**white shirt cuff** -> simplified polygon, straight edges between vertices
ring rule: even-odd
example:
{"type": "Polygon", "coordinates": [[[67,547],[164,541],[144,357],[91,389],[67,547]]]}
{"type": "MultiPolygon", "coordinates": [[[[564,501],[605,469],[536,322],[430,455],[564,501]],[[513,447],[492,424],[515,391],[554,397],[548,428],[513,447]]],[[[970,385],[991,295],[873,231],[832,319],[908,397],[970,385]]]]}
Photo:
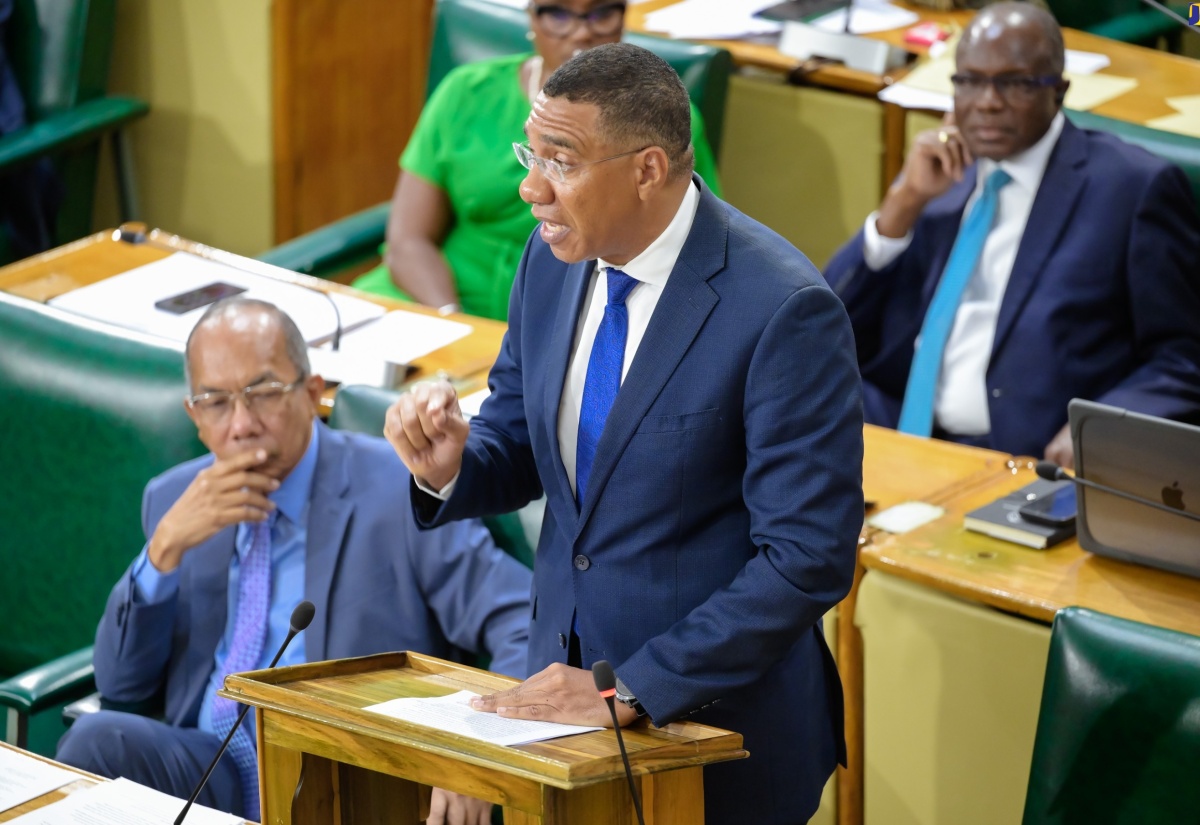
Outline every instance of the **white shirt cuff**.
{"type": "Polygon", "coordinates": [[[873,271],[878,271],[888,266],[900,256],[910,245],[912,238],[912,232],[907,233],[903,238],[894,238],[883,236],[877,231],[876,222],[880,212],[876,211],[869,215],[864,225],[863,252],[864,261],[869,269],[873,271]]]}
{"type": "Polygon", "coordinates": [[[452,493],[460,473],[456,473],[454,477],[439,491],[434,489],[419,479],[414,476],[413,479],[418,489],[440,500],[444,501],[448,500],[452,493]]]}
{"type": "Polygon", "coordinates": [[[144,604],[157,604],[165,601],[177,593],[179,586],[179,568],[169,573],[161,573],[148,558],[148,544],[135,562],[133,568],[133,576],[137,600],[144,604]]]}

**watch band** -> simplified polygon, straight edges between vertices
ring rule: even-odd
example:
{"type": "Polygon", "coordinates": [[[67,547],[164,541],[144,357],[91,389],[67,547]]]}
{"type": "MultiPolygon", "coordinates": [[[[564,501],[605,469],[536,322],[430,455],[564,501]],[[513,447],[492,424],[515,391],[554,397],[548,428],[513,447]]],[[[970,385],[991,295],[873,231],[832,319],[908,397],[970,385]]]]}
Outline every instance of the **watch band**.
{"type": "Polygon", "coordinates": [[[615,694],[615,698],[627,706],[634,710],[639,718],[646,715],[646,711],[636,697],[619,678],[616,679],[615,694]]]}

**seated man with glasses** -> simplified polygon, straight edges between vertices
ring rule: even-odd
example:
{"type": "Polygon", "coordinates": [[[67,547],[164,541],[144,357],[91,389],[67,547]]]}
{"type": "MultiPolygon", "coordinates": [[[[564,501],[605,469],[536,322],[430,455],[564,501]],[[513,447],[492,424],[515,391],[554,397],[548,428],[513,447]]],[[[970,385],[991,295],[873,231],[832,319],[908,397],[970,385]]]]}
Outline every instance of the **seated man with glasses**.
{"type": "Polygon", "coordinates": [[[1169,418],[1191,419],[1200,413],[1200,221],[1183,171],[1110,135],[1074,128],[1061,111],[1066,88],[1062,34],[1050,14],[1026,3],[1001,3],[982,10],[968,27],[957,49],[953,115],[941,128],[917,135],[902,172],[859,234],[832,258],[825,275],[844,300],[855,327],[867,422],[1074,465],[1066,408],[1070,398],[1082,397],[1169,418]]]}
{"type": "MultiPolygon", "coordinates": [[[[212,305],[191,333],[185,355],[191,392],[185,405],[211,455],[182,464],[148,483],[142,509],[147,544],[115,586],[98,629],[94,656],[96,683],[105,700],[134,704],[164,694],[165,721],[107,710],[79,719],[62,740],[57,755],[61,761],[110,777],[123,776],[186,799],[233,724],[238,705],[215,695],[228,673],[265,668],[286,635],[292,610],[304,598],[316,605],[315,621],[289,647],[279,665],[410,649],[448,658],[488,652],[494,670],[523,678],[526,672],[531,572],[495,546],[478,520],[420,532],[411,516],[406,469],[384,439],[334,431],[315,419],[324,381],[310,372],[305,341],[290,318],[271,304],[236,297],[212,305]]],[[[257,820],[259,812],[252,715],[239,729],[200,797],[201,803],[257,820]]],[[[474,815],[452,821],[487,822],[487,805],[437,793],[434,810],[472,806],[474,815]]]]}
{"type": "MultiPolygon", "coordinates": [[[[546,79],[573,54],[621,39],[626,5],[612,0],[541,0],[529,3],[529,37],[534,51],[458,66],[443,79],[427,103],[400,160],[401,171],[392,200],[383,264],[355,281],[353,286],[375,294],[413,299],[428,306],[501,320],[506,320],[512,283],[526,241],[538,224],[516,193],[526,171],[515,162],[508,145],[519,139],[533,102],[546,79]]],[[[698,110],[692,108],[692,132],[698,174],[719,194],[715,164],[698,110]]]]}

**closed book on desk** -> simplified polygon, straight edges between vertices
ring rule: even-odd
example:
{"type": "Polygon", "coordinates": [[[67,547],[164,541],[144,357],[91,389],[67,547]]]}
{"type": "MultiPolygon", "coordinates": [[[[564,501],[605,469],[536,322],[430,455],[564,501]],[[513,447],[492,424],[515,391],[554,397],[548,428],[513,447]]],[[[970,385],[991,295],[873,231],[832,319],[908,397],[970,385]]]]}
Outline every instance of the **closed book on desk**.
{"type": "Polygon", "coordinates": [[[1076,535],[1073,521],[1068,525],[1057,527],[1031,522],[1020,515],[1019,509],[1032,500],[1053,493],[1060,485],[1056,482],[1038,480],[967,514],[964,518],[964,526],[970,530],[1036,549],[1044,549],[1076,535]]]}

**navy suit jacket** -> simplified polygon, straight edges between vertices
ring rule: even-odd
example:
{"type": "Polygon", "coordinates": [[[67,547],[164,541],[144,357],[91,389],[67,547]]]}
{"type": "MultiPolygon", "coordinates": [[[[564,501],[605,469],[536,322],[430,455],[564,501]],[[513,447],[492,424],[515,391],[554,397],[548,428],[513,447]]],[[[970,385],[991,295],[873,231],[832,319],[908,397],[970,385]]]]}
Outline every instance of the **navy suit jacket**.
{"type": "MultiPolygon", "coordinates": [[[[1194,420],[1200,413],[1200,223],[1186,179],[1179,169],[1106,133],[1079,130],[1067,122],[1050,158],[1025,229],[1002,301],[986,379],[992,431],[981,445],[1016,454],[1038,456],[1066,422],[1068,400],[1081,397],[1168,418],[1194,420]]],[[[962,182],[929,204],[914,229],[911,245],[895,262],[875,273],[864,264],[862,232],[839,251],[826,268],[827,278],[845,302],[854,327],[864,384],[864,404],[867,422],[896,427],[917,336],[958,231],[966,202],[975,185],[975,167],[970,167],[962,182]]]]}
{"type": "MultiPolygon", "coordinates": [[[[493,668],[521,677],[526,671],[530,571],[494,546],[485,527],[474,521],[427,532],[417,530],[403,496],[409,474],[384,439],[334,431],[322,426],[307,527],[305,592],[294,597],[311,599],[316,608],[315,619],[301,637],[307,662],[407,649],[453,658],[456,649],[493,653],[493,668]]],[[[94,655],[96,684],[105,698],[125,702],[142,701],[165,689],[167,722],[193,727],[214,666],[214,653],[225,630],[229,565],[233,556],[236,527],[229,527],[186,553],[181,563],[178,595],[157,605],[138,603],[131,569],[116,583],[98,629],[94,655]]],[[[177,466],[149,483],[143,500],[143,523],[147,537],[200,470],[212,464],[210,455],[177,466]]]]}
{"type": "Polygon", "coordinates": [[[611,410],[597,451],[582,509],[577,506],[558,449],[558,406],[594,262],[562,264],[535,232],[529,241],[514,284],[507,335],[490,377],[491,394],[472,423],[460,475],[446,503],[418,491],[413,503],[423,524],[514,509],[545,492],[547,504],[536,560],[530,667],[532,672],[568,658],[567,641],[576,612],[584,667],[607,658],[659,726],[684,717],[742,732],[751,759],[705,769],[707,822],[798,823],[815,811],[821,788],[843,752],[841,685],[820,628],[821,617],[849,591],[862,516],[860,391],[850,327],[843,308],[811,263],[784,239],[722,202],[702,187],[694,223],[611,410]]]}

